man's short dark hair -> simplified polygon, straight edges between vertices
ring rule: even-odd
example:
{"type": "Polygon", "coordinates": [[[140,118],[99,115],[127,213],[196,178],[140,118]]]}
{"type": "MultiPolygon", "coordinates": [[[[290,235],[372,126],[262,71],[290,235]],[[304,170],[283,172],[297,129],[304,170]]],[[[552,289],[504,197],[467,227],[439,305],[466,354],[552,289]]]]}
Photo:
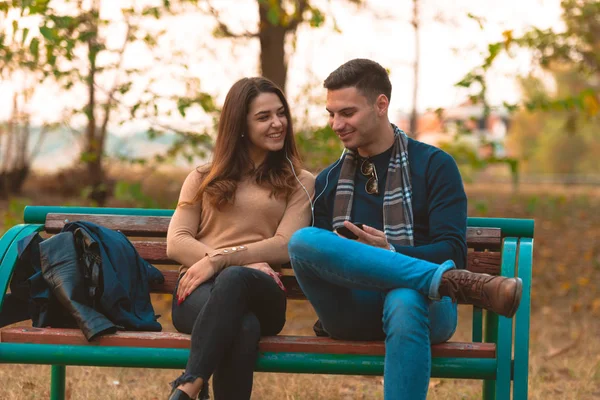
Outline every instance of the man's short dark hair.
{"type": "Polygon", "coordinates": [[[350,87],[354,87],[362,93],[366,97],[374,102],[380,94],[384,94],[390,101],[392,86],[387,72],[381,65],[374,61],[367,59],[353,59],[343,64],[331,73],[324,82],[324,87],[329,90],[335,90],[350,87]]]}

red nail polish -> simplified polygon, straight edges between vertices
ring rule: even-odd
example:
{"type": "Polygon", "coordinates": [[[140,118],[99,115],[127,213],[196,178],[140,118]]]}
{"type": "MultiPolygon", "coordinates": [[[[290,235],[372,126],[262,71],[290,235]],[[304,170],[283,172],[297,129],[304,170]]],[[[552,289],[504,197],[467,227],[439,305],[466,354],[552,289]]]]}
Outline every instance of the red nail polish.
{"type": "Polygon", "coordinates": [[[181,305],[184,299],[182,298],[178,298],[178,303],[177,301],[178,306],[181,305]]]}

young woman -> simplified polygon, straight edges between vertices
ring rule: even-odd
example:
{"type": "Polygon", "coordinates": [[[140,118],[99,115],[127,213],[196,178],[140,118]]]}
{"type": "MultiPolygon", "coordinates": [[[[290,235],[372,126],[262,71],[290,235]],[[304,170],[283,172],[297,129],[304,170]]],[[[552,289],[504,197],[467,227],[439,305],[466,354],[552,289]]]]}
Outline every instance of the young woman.
{"type": "Polygon", "coordinates": [[[191,350],[185,372],[172,383],[173,388],[169,399],[194,399],[200,392],[203,399],[208,393],[207,383],[212,374],[215,399],[250,399],[260,335],[278,335],[285,323],[286,297],[284,288],[275,270],[282,264],[289,261],[287,246],[290,236],[297,230],[310,224],[311,216],[310,198],[314,189],[314,176],[302,169],[294,140],[289,106],[281,90],[266,78],[244,78],[234,84],[227,95],[221,114],[212,163],[191,172],[185,180],[167,234],[167,255],[183,265],[173,302],[173,324],[179,331],[191,334],[191,350]]]}

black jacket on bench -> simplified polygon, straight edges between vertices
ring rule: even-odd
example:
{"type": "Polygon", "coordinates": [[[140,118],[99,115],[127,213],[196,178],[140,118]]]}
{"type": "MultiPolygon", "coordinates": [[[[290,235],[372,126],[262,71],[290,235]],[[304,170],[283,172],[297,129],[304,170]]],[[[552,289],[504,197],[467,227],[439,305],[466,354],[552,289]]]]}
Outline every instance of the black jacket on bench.
{"type": "MultiPolygon", "coordinates": [[[[162,330],[151,304],[149,286],[150,282],[164,282],[160,271],[141,258],[129,240],[120,232],[111,230],[90,222],[79,221],[66,224],[61,233],[45,240],[35,233],[19,241],[19,257],[11,283],[11,303],[27,304],[28,315],[19,320],[31,318],[35,327],[80,327],[88,340],[105,333],[113,332],[117,329],[155,331],[162,330]]],[[[12,316],[10,321],[15,322],[20,318],[12,316]]],[[[4,307],[3,314],[10,311],[4,307]]]]}

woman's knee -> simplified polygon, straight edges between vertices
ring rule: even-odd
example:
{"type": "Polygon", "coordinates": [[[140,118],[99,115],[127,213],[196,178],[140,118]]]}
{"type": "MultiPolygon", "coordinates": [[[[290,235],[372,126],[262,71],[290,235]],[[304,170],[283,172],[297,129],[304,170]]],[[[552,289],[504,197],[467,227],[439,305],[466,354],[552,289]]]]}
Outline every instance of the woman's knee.
{"type": "Polygon", "coordinates": [[[231,267],[224,268],[217,276],[215,280],[215,287],[226,286],[238,286],[246,284],[248,280],[252,275],[254,270],[246,267],[238,266],[229,266],[231,267]]]}
{"type": "Polygon", "coordinates": [[[193,328],[194,323],[210,296],[210,292],[212,287],[212,282],[206,282],[193,291],[183,303],[176,302],[177,286],[175,289],[173,294],[172,311],[172,319],[174,327],[180,332],[186,333],[190,334],[193,328]]]}

